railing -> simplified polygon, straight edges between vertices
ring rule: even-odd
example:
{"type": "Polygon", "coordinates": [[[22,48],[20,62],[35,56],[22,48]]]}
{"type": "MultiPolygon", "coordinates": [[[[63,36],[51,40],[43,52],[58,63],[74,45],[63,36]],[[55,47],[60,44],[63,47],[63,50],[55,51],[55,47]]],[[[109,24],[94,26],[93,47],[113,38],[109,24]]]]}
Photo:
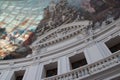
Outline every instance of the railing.
{"type": "Polygon", "coordinates": [[[116,52],[110,56],[97,62],[93,63],[89,65],[86,65],[84,66],[71,71],[71,72],[66,73],[64,74],[58,75],[51,77],[43,79],[44,80],[76,80],[84,78],[89,76],[100,72],[109,68],[113,68],[112,67],[117,65],[120,64],[120,50],[116,52]]]}

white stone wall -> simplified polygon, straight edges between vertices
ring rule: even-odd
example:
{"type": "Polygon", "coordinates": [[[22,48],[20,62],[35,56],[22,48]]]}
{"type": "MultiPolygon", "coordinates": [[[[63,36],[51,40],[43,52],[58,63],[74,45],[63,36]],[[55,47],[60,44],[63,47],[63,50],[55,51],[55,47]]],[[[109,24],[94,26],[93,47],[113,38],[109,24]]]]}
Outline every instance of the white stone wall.
{"type": "Polygon", "coordinates": [[[84,49],[85,56],[88,63],[89,64],[90,64],[102,59],[111,55],[111,52],[110,51],[104,43],[100,42],[98,43],[94,43],[94,46],[93,44],[91,45],[90,45],[84,49]]]}

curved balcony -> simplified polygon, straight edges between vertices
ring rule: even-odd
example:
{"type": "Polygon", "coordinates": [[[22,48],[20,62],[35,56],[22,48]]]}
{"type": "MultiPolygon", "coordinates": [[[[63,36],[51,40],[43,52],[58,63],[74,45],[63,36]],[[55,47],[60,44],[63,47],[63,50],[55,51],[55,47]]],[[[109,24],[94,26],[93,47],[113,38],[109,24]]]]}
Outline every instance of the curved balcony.
{"type": "Polygon", "coordinates": [[[110,56],[106,58],[96,62],[89,65],[84,66],[76,69],[64,74],[58,75],[51,77],[43,79],[44,80],[80,80],[88,77],[101,72],[114,67],[118,65],[120,65],[120,51],[118,51],[116,52],[110,56]]]}

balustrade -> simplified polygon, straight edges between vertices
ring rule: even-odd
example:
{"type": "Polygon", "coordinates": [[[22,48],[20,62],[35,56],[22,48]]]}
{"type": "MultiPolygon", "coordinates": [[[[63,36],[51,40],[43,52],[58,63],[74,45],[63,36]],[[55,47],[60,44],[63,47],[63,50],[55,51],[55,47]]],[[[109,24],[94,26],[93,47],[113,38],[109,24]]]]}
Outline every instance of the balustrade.
{"type": "Polygon", "coordinates": [[[71,72],[66,73],[64,74],[58,75],[51,77],[43,79],[44,80],[71,80],[82,79],[83,78],[91,75],[99,72],[114,66],[117,65],[119,65],[120,63],[120,50],[116,52],[110,56],[97,62],[93,63],[89,65],[86,65],[84,66],[71,71],[71,72]]]}

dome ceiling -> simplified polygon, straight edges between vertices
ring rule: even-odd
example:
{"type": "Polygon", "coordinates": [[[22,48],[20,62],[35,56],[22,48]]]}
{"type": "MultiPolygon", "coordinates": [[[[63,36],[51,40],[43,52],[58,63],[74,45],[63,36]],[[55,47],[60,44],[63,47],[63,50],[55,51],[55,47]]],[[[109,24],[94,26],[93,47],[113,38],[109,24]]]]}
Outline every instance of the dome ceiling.
{"type": "MultiPolygon", "coordinates": [[[[16,48],[21,48],[21,44],[23,46],[29,46],[32,41],[34,37],[34,33],[38,25],[42,19],[43,18],[43,14],[44,8],[45,8],[50,4],[51,0],[0,0],[0,43],[2,43],[2,46],[0,46],[0,59],[2,59],[6,56],[10,56],[6,58],[11,58],[10,57],[11,55],[9,55],[18,49],[16,48]]],[[[70,5],[72,2],[72,5],[76,5],[81,0],[74,0],[76,1],[72,0],[68,0],[70,5]],[[74,4],[73,3],[73,1],[74,1],[74,4]]],[[[60,0],[54,0],[56,3],[60,0]]],[[[12,56],[13,58],[13,55],[12,56]]]]}
{"type": "MultiPolygon", "coordinates": [[[[51,0],[1,0],[0,2],[0,6],[2,10],[7,9],[7,7],[15,7],[19,9],[20,8],[24,9],[22,10],[27,10],[28,8],[28,10],[32,9],[35,10],[33,9],[41,11],[46,7],[48,6],[51,0]]],[[[76,1],[72,0],[68,0],[68,1],[71,5],[72,2],[72,5],[76,5],[77,4],[78,5],[79,4],[81,0],[74,0],[76,1]],[[74,2],[74,3],[73,4],[73,2],[74,2]]],[[[53,1],[57,2],[60,0],[55,0],[53,1]]]]}
{"type": "MultiPolygon", "coordinates": [[[[39,36],[46,32],[47,31],[51,31],[49,30],[54,29],[53,27],[53,24],[55,28],[61,26],[64,22],[65,24],[73,22],[80,19],[91,20],[95,21],[99,21],[103,19],[107,16],[107,17],[114,14],[110,14],[108,15],[105,11],[109,11],[109,7],[111,10],[111,5],[113,8],[111,11],[114,11],[114,8],[117,10],[116,8],[120,7],[119,6],[118,0],[115,0],[115,2],[111,4],[110,5],[109,1],[103,0],[98,0],[100,1],[94,0],[66,0],[69,1],[64,3],[64,1],[58,0],[0,0],[0,44],[1,42],[2,46],[0,46],[0,59],[2,59],[7,55],[8,57],[11,52],[13,53],[19,48],[21,48],[25,46],[27,47],[35,40],[35,36],[39,36]],[[54,6],[54,2],[52,6],[50,1],[54,1],[56,6],[54,6]],[[105,15],[100,15],[102,14],[107,14],[105,15]],[[101,5],[96,5],[96,4],[100,4],[101,5]],[[52,24],[52,27],[49,26],[51,26],[52,24]],[[63,23],[60,23],[61,22],[63,23]]],[[[116,13],[117,16],[120,13],[116,13]]],[[[119,12],[119,9],[118,10],[119,12]]]]}

